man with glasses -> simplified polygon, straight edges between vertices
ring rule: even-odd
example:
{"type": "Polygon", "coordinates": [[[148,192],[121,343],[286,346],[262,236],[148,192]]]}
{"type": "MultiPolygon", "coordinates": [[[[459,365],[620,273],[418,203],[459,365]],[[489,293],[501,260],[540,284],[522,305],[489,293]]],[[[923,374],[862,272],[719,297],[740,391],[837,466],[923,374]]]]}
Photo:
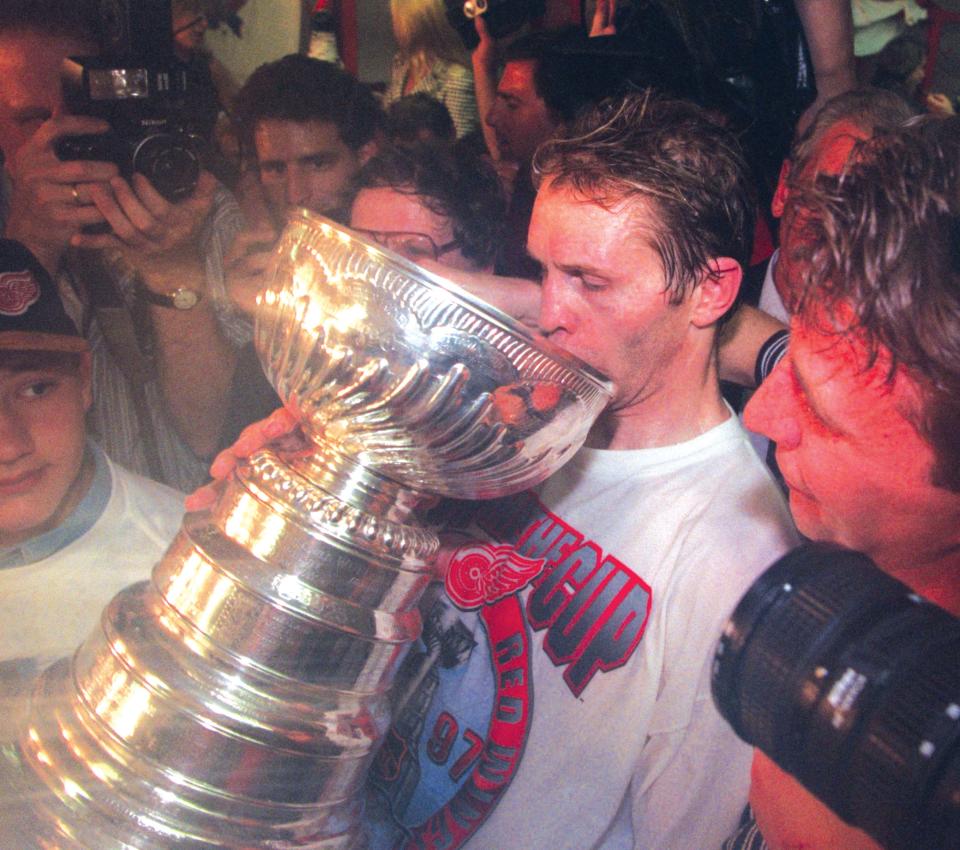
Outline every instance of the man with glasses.
{"type": "Polygon", "coordinates": [[[505,201],[497,175],[486,162],[477,157],[440,146],[422,146],[413,148],[389,150],[370,160],[360,172],[349,220],[352,228],[372,240],[418,264],[435,262],[447,269],[470,271],[492,271],[494,257],[502,235],[505,201]]]}
{"type": "Polygon", "coordinates": [[[444,146],[422,145],[411,148],[388,150],[373,158],[360,172],[350,218],[350,227],[376,242],[422,266],[435,271],[517,319],[535,328],[540,298],[539,285],[527,279],[494,275],[495,259],[502,246],[507,219],[502,185],[488,162],[464,149],[450,149],[444,146]]]}
{"type": "MultiPolygon", "coordinates": [[[[482,157],[443,145],[422,145],[409,148],[387,149],[363,165],[353,185],[355,191],[348,224],[361,235],[417,264],[432,269],[523,320],[534,323],[539,303],[539,288],[529,280],[495,277],[492,272],[503,231],[506,202],[498,175],[482,157]]],[[[224,442],[231,442],[245,425],[267,415],[279,406],[279,400],[262,375],[252,348],[244,352],[235,380],[224,442]]],[[[252,292],[246,307],[252,312],[254,296],[252,292]]]]}

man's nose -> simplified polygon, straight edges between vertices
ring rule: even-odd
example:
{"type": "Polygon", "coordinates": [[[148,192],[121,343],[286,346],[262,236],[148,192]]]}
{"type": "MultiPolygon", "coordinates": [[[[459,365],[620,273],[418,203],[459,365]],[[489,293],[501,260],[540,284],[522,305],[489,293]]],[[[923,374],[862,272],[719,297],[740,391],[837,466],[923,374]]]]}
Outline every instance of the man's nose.
{"type": "Polygon", "coordinates": [[[297,207],[304,206],[308,198],[308,188],[306,179],[301,169],[295,165],[290,165],[287,170],[285,180],[285,192],[287,205],[291,207],[297,207]]]}
{"type": "Polygon", "coordinates": [[[33,443],[28,429],[20,416],[6,406],[0,404],[0,463],[12,463],[29,454],[33,449],[33,443]]]}
{"type": "Polygon", "coordinates": [[[782,450],[790,450],[799,447],[801,439],[801,427],[793,401],[790,383],[788,358],[786,356],[774,369],[764,382],[757,388],[744,410],[744,424],[750,430],[768,437],[772,441],[782,450]]]}
{"type": "Polygon", "coordinates": [[[571,331],[574,314],[569,303],[562,285],[552,275],[548,274],[542,279],[539,318],[538,322],[542,333],[549,334],[562,330],[571,331]]]}

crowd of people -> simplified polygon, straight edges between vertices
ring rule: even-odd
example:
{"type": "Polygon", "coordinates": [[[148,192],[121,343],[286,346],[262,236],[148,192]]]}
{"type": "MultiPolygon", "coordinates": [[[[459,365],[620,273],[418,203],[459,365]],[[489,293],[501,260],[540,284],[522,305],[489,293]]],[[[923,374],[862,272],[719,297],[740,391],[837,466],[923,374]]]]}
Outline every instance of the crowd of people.
{"type": "Polygon", "coordinates": [[[794,108],[795,137],[777,179],[761,173],[741,120],[665,52],[626,43],[633,25],[612,0],[599,0],[592,27],[526,32],[501,44],[478,17],[472,53],[459,43],[440,2],[391,0],[399,49],[385,102],[344,68],[296,53],[265,63],[235,91],[214,84],[199,4],[176,0],[171,30],[180,58],[203,83],[203,131],[212,150],[188,198],[171,201],[144,176],[109,161],[60,159],[60,138],[108,131],[107,121],[73,111],[62,68],[102,49],[94,16],[44,0],[4,0],[0,22],[0,682],[14,691],[42,664],[73,651],[116,590],[148,576],[188,510],[209,508],[221,480],[249,453],[277,438],[295,439],[296,423],[261,372],[251,339],[256,302],[288,213],[305,207],[485,298],[614,381],[615,395],[574,460],[531,493],[432,512],[445,541],[422,607],[426,633],[407,659],[408,700],[396,709],[390,741],[370,772],[366,820],[372,847],[663,848],[876,849],[874,838],[838,817],[762,752],[753,753],[722,720],[709,694],[713,650],[727,617],[758,575],[805,537],[849,546],[947,611],[960,617],[960,124],[955,116],[928,115],[893,91],[855,87],[850,4],[836,0],[796,0],[818,84],[815,101],[794,108]],[[472,556],[505,546],[540,565],[528,583],[466,606],[456,592],[465,536],[472,556]],[[506,674],[494,637],[506,622],[520,626],[508,677],[523,684],[523,704],[506,747],[495,714],[506,674]],[[243,158],[217,140],[227,120],[243,158]],[[429,653],[454,630],[457,652],[429,653]],[[743,410],[726,382],[747,386],[743,410]],[[496,771],[481,756],[497,750],[496,771]]]}

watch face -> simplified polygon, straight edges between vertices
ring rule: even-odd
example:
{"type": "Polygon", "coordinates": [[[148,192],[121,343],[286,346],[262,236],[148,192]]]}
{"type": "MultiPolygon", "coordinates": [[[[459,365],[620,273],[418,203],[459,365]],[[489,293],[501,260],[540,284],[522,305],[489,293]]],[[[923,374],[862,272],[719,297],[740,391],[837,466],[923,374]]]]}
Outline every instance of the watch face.
{"type": "Polygon", "coordinates": [[[199,299],[199,294],[192,290],[184,288],[180,288],[171,293],[172,303],[176,309],[185,310],[190,309],[198,303],[199,299]]]}

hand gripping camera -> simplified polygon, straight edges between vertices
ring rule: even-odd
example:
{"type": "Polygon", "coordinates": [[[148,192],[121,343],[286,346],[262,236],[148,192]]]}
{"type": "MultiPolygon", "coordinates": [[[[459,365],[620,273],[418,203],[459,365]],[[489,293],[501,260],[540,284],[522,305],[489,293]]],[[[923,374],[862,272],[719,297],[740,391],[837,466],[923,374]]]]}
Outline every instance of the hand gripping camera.
{"type": "Polygon", "coordinates": [[[201,166],[201,140],[178,115],[187,93],[186,71],[175,60],[172,52],[171,0],[99,0],[102,56],[73,60],[72,78],[66,81],[67,98],[74,112],[105,119],[112,127],[107,133],[61,137],[54,147],[61,160],[90,160],[114,162],[127,180],[137,171],[147,177],[160,194],[174,203],[185,198],[195,190],[201,166]]]}

